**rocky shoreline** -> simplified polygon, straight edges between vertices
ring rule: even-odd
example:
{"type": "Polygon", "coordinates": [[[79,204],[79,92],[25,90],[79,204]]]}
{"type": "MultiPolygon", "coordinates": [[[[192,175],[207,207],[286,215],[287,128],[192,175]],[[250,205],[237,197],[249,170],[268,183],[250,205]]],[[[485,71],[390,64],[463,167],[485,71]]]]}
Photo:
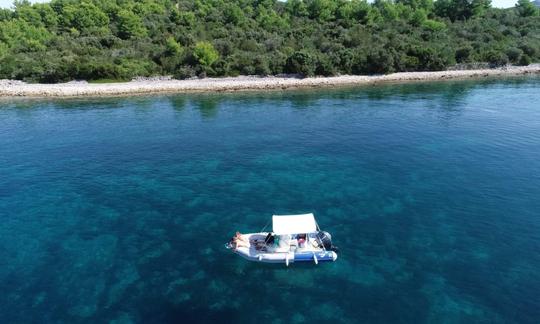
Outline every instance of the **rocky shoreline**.
{"type": "Polygon", "coordinates": [[[540,74],[540,63],[527,66],[512,66],[494,69],[462,70],[455,70],[431,72],[404,72],[385,75],[320,77],[304,78],[285,76],[265,77],[249,76],[179,80],[172,80],[166,77],[153,78],[149,79],[139,78],[129,82],[94,84],[83,81],[75,81],[57,84],[34,84],[13,80],[0,80],[0,97],[69,97],[92,96],[112,96],[138,94],[231,91],[305,88],[362,85],[396,82],[427,81],[505,76],[513,76],[533,74],[540,74]]]}

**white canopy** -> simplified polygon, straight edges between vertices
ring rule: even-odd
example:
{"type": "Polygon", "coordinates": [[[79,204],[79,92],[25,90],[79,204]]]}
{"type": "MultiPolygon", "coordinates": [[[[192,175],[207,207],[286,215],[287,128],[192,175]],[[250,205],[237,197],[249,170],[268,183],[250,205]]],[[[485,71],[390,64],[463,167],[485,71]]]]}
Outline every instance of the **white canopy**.
{"type": "Polygon", "coordinates": [[[292,234],[311,233],[317,231],[317,227],[315,219],[313,213],[297,215],[273,215],[273,232],[278,235],[285,234],[292,234]]]}

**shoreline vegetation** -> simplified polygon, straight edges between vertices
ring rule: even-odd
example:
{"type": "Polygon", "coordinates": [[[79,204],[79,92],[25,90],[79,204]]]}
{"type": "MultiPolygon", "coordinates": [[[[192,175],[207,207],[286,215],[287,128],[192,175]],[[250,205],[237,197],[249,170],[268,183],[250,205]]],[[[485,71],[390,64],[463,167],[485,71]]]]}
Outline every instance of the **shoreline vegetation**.
{"type": "MultiPolygon", "coordinates": [[[[179,80],[203,79],[192,86],[198,89],[207,83],[233,82],[213,79],[243,76],[300,75],[308,78],[283,80],[254,78],[253,87],[279,86],[274,84],[324,84],[326,79],[312,77],[332,77],[330,83],[357,83],[350,80],[383,80],[402,77],[363,76],[392,74],[398,72],[443,71],[462,66],[481,67],[527,66],[532,63],[540,63],[540,10],[529,0],[517,0],[515,7],[506,9],[492,8],[490,0],[289,0],[54,0],[46,3],[31,3],[27,0],[16,0],[12,9],[0,9],[0,79],[19,80],[31,83],[55,84],[76,80],[86,80],[90,83],[124,81],[138,77],[169,76],[179,80]],[[359,77],[340,77],[353,74],[359,77]]],[[[165,87],[189,88],[194,81],[169,81],[165,87]]],[[[229,89],[235,85],[213,86],[229,89]]],[[[140,86],[140,92],[151,90],[140,86]]]]}
{"type": "Polygon", "coordinates": [[[350,75],[327,77],[272,76],[267,77],[253,76],[175,80],[165,77],[135,79],[129,82],[101,83],[89,83],[85,81],[74,81],[65,83],[47,84],[26,83],[18,80],[0,80],[0,97],[72,97],[95,96],[113,96],[161,93],[175,93],[223,91],[275,90],[286,89],[328,87],[339,86],[372,85],[385,83],[435,81],[490,77],[501,77],[540,74],[540,64],[533,64],[528,66],[513,66],[491,69],[457,70],[422,72],[404,72],[381,75],[350,75]]]}

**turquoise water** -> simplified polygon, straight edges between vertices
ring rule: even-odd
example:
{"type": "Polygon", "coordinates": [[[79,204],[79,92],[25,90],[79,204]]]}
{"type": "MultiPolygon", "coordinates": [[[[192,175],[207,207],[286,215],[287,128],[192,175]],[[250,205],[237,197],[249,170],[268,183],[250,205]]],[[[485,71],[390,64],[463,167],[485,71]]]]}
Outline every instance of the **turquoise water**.
{"type": "Polygon", "coordinates": [[[238,322],[289,323],[316,322],[339,323],[539,323],[540,311],[540,78],[523,78],[510,80],[397,85],[348,89],[232,94],[201,94],[102,99],[34,101],[5,100],[0,103],[0,323],[93,323],[238,322]],[[274,213],[314,212],[322,228],[331,232],[341,251],[338,261],[330,264],[285,266],[250,263],[224,249],[223,245],[235,231],[260,231],[274,213]]]}

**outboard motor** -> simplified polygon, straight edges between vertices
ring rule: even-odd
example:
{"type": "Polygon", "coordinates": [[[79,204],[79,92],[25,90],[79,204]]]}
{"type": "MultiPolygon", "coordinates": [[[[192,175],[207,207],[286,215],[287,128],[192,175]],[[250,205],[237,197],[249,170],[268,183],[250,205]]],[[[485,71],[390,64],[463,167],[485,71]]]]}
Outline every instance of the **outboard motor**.
{"type": "Polygon", "coordinates": [[[333,251],[337,253],[338,250],[337,247],[333,246],[331,239],[331,235],[327,232],[323,231],[319,231],[318,233],[317,231],[317,237],[320,242],[324,247],[324,249],[328,250],[329,251],[333,251]]]}

